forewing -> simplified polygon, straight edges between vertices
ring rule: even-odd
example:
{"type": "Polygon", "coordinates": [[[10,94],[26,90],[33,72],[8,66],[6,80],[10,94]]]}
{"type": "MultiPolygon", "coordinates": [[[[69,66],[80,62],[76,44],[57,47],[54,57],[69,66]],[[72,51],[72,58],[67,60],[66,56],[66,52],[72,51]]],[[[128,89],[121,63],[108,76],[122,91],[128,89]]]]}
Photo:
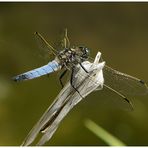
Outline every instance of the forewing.
{"type": "Polygon", "coordinates": [[[40,58],[41,57],[45,59],[48,59],[48,61],[50,56],[50,60],[53,56],[57,55],[58,51],[49,43],[46,41],[46,40],[40,33],[36,32],[33,34],[35,34],[35,38],[40,50],[39,51],[40,58]]]}
{"type": "Polygon", "coordinates": [[[114,90],[108,86],[104,84],[105,95],[104,93],[103,101],[107,101],[108,105],[112,106],[110,107],[118,108],[129,111],[132,111],[133,110],[133,106],[131,101],[127,97],[120,93],[115,90],[114,90]],[[107,91],[109,90],[110,92],[110,93],[107,91]],[[108,90],[107,90],[105,90],[105,89],[109,89],[108,90]]]}
{"type": "Polygon", "coordinates": [[[146,84],[141,80],[137,78],[131,76],[120,72],[111,68],[112,67],[106,66],[105,66],[103,70],[105,83],[106,85],[116,90],[117,91],[126,95],[137,95],[146,94],[148,92],[148,88],[146,84]]]}

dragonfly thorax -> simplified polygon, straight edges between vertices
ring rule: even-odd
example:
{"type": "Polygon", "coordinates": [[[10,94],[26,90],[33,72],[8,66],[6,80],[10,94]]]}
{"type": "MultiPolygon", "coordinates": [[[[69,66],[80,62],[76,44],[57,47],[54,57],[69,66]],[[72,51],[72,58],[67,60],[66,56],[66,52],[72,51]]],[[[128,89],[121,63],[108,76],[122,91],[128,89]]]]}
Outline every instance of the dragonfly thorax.
{"type": "Polygon", "coordinates": [[[70,65],[77,65],[75,64],[81,63],[87,60],[89,56],[89,49],[86,47],[79,46],[81,47],[70,48],[66,48],[63,50],[59,52],[58,56],[57,56],[63,66],[65,65],[69,66],[70,65]]]}

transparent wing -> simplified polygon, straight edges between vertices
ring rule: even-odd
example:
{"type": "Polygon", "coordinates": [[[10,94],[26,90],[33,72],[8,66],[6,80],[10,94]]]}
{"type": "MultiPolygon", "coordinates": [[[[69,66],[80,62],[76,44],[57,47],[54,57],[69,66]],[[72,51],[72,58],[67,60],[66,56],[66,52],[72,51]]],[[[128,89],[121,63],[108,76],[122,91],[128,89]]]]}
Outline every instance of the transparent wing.
{"type": "Polygon", "coordinates": [[[106,90],[103,98],[103,101],[107,101],[108,105],[112,106],[110,107],[118,108],[129,111],[132,111],[133,110],[133,106],[132,103],[127,97],[120,93],[108,86],[104,84],[104,88],[106,88],[103,90],[107,89],[111,91],[111,94],[107,93],[107,92],[106,90]]]}
{"type": "Polygon", "coordinates": [[[24,73],[16,76],[12,78],[13,80],[17,82],[27,80],[33,79],[41,76],[46,75],[55,71],[59,70],[61,67],[56,60],[52,60],[54,61],[50,62],[46,65],[39,68],[37,68],[35,69],[24,73]]]}
{"type": "Polygon", "coordinates": [[[35,31],[36,39],[38,39],[38,40],[41,44],[41,45],[44,49],[45,47],[48,52],[53,54],[56,55],[57,53],[56,49],[51,46],[40,33],[36,32],[35,31]]]}
{"type": "Polygon", "coordinates": [[[47,41],[40,33],[36,32],[33,34],[35,35],[35,39],[39,48],[40,49],[36,51],[36,54],[40,56],[38,57],[40,57],[45,60],[48,60],[53,58],[53,54],[54,56],[57,55],[57,51],[52,45],[47,42],[47,41]]]}
{"type": "MultiPolygon", "coordinates": [[[[120,92],[119,92],[114,88],[113,88],[106,84],[104,84],[104,88],[109,90],[112,93],[110,94],[106,94],[106,100],[108,103],[109,104],[113,107],[116,107],[121,109],[130,111],[133,110],[133,106],[132,103],[127,96],[126,96],[120,92]]],[[[91,87],[91,85],[87,85],[89,86],[85,87],[86,93],[90,91],[88,90],[92,90],[91,89],[94,88],[94,85],[92,85],[92,88],[91,87]]],[[[93,79],[93,78],[89,76],[89,77],[86,78],[90,80],[88,81],[93,84],[93,82],[94,84],[93,79]]],[[[80,79],[82,77],[83,79],[82,73],[81,76],[79,74],[80,79]]],[[[100,87],[99,87],[95,90],[100,90],[100,87]]],[[[104,76],[104,72],[103,73],[103,78],[104,76]]],[[[107,66],[103,67],[105,68],[107,66]]],[[[92,58],[91,59],[92,61],[92,58]]],[[[104,68],[103,70],[104,71],[104,68]]],[[[104,79],[105,81],[105,78],[104,79]]],[[[85,83],[86,85],[86,82],[85,83]]]]}
{"type": "Polygon", "coordinates": [[[67,29],[64,29],[64,31],[62,30],[60,34],[61,34],[59,38],[58,36],[58,40],[57,38],[54,44],[54,47],[50,45],[47,41],[40,33],[36,32],[33,34],[35,34],[35,38],[41,50],[39,54],[40,56],[41,57],[45,59],[49,59],[49,56],[50,58],[53,54],[54,55],[56,56],[60,50],[65,49],[63,48],[68,48],[70,47],[70,43],[67,33],[67,29]]]}
{"type": "Polygon", "coordinates": [[[104,77],[105,83],[108,86],[117,91],[126,95],[135,95],[146,94],[148,92],[148,88],[146,84],[141,80],[132,76],[125,74],[111,68],[112,67],[106,66],[105,66],[103,70],[104,77]]]}

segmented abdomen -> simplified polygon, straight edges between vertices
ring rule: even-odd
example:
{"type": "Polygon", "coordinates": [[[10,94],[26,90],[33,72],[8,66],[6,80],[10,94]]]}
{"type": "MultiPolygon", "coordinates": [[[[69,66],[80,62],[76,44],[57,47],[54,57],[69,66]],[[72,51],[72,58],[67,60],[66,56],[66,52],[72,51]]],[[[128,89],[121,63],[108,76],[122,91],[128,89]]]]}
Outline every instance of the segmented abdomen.
{"type": "Polygon", "coordinates": [[[20,81],[28,80],[36,78],[41,76],[46,75],[53,72],[58,70],[62,68],[61,67],[54,59],[52,62],[50,62],[46,65],[39,68],[37,68],[35,69],[24,73],[16,76],[12,78],[14,79],[13,80],[17,82],[20,81]]]}

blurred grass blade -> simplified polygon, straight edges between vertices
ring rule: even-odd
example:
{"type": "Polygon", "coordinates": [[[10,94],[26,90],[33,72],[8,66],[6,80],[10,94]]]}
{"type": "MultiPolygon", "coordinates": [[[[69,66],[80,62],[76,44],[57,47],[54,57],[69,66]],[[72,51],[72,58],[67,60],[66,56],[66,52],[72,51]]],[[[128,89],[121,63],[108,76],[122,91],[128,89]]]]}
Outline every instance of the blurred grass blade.
{"type": "Polygon", "coordinates": [[[85,121],[85,126],[91,131],[98,137],[100,138],[109,145],[112,146],[125,146],[125,144],[117,138],[109,133],[109,132],[105,130],[101,127],[92,121],[88,119],[85,121]]]}

